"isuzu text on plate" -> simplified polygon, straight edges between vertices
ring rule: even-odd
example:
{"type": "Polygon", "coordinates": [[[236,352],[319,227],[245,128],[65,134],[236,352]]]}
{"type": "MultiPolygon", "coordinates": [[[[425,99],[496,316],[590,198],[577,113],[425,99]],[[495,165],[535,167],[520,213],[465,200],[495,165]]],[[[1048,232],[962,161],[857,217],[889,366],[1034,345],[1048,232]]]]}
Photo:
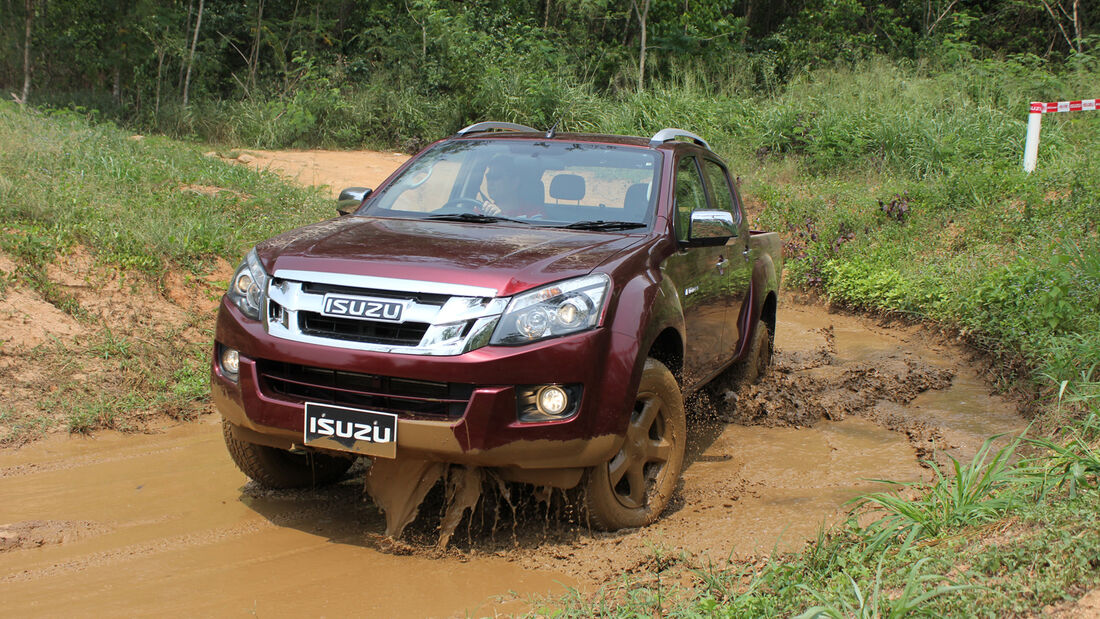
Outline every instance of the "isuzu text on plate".
{"type": "Polygon", "coordinates": [[[312,446],[388,458],[395,458],[397,442],[397,415],[388,413],[349,408],[318,403],[307,403],[305,407],[304,420],[304,444],[312,446]]]}

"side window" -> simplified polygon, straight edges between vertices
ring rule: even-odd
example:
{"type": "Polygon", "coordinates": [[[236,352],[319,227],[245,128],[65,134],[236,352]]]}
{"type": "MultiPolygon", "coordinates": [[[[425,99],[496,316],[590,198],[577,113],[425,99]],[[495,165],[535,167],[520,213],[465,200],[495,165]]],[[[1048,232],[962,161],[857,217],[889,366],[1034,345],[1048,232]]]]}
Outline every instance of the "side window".
{"type": "Polygon", "coordinates": [[[734,202],[732,188],[725,170],[714,161],[706,160],[705,165],[706,174],[714,195],[711,208],[728,211],[733,214],[735,223],[740,224],[740,210],[734,202]]]}
{"type": "Polygon", "coordinates": [[[691,212],[698,209],[706,209],[707,205],[704,186],[694,157],[685,157],[679,161],[676,176],[675,201],[676,215],[675,227],[678,240],[686,240],[688,236],[691,212]]]}

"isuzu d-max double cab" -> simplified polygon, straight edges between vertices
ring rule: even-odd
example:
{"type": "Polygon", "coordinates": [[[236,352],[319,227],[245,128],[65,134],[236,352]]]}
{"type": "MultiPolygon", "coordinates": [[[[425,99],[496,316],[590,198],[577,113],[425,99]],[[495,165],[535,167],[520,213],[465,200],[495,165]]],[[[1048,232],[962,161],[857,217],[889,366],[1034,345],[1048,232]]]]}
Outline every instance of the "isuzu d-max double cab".
{"type": "Polygon", "coordinates": [[[701,137],[678,129],[664,129],[650,138],[546,132],[519,125],[491,122],[474,125],[419,152],[374,191],[360,189],[342,216],[288,232],[258,244],[237,269],[219,309],[212,366],[212,391],[230,453],[243,472],[263,486],[288,487],[332,482],[342,476],[356,457],[367,456],[385,472],[404,462],[489,467],[506,480],[567,489],[584,485],[579,495],[593,526],[609,529],[647,525],[665,509],[681,474],[687,431],[683,398],[736,363],[755,373],[769,363],[781,266],[780,239],[773,233],[750,232],[734,177],[701,137]]]}

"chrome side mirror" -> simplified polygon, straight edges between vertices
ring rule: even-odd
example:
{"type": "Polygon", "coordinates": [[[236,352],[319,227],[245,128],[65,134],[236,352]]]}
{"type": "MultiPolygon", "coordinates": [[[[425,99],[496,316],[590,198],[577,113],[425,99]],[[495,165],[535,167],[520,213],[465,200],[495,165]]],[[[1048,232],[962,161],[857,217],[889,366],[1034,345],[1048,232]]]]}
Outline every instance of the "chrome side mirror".
{"type": "Polygon", "coordinates": [[[337,200],[337,211],[340,216],[348,215],[354,213],[361,206],[363,202],[372,192],[372,188],[356,187],[349,187],[341,191],[337,200]]]}
{"type": "Polygon", "coordinates": [[[740,234],[732,213],[722,210],[697,210],[690,213],[689,242],[691,246],[706,246],[723,245],[731,238],[740,234]]]}

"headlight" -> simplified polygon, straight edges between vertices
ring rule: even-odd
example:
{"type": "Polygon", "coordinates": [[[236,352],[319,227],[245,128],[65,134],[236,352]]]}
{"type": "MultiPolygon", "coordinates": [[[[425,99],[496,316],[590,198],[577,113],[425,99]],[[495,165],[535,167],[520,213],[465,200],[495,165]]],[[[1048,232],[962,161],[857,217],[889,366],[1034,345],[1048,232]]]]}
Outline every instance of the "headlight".
{"type": "Polygon", "coordinates": [[[606,274],[594,274],[549,285],[514,297],[501,317],[490,343],[497,345],[518,345],[586,330],[595,327],[600,320],[612,281],[606,274]]]}
{"type": "Polygon", "coordinates": [[[259,320],[264,303],[269,277],[261,265],[255,248],[253,248],[233,275],[227,295],[232,302],[247,316],[255,320],[259,320]]]}

